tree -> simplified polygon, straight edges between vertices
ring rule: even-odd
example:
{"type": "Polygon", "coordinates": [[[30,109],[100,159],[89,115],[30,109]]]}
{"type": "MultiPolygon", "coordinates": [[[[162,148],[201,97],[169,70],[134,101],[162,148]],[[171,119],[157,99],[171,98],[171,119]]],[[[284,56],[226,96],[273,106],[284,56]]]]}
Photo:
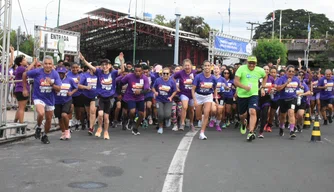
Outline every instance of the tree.
{"type": "Polygon", "coordinates": [[[209,37],[210,27],[207,23],[204,22],[204,18],[203,17],[199,17],[187,16],[185,18],[181,18],[180,21],[181,25],[181,29],[185,31],[190,32],[197,34],[202,38],[207,38],[209,37]]]}
{"type": "MultiPolygon", "coordinates": [[[[29,55],[33,55],[34,44],[34,40],[31,35],[27,35],[23,34],[20,37],[20,45],[19,49],[20,51],[25,53],[29,55]]],[[[10,44],[15,48],[13,49],[17,50],[17,35],[15,30],[12,30],[10,33],[10,44]]],[[[0,45],[2,46],[2,38],[0,41],[0,45]]]]}
{"type": "MultiPolygon", "coordinates": [[[[330,20],[323,14],[319,14],[306,11],[302,9],[297,10],[287,9],[282,11],[282,28],[281,32],[282,34],[282,38],[305,39],[308,37],[308,29],[309,15],[310,13],[311,27],[312,29],[311,34],[311,38],[324,38],[327,30],[330,34],[334,34],[334,22],[330,20]]],[[[265,17],[266,21],[261,24],[260,26],[256,27],[255,34],[253,38],[256,39],[267,38],[267,39],[272,37],[272,12],[265,17]]],[[[274,22],[274,26],[275,38],[279,37],[279,28],[280,9],[275,11],[276,18],[274,22]]]]}
{"type": "Polygon", "coordinates": [[[156,24],[165,26],[166,24],[166,20],[165,16],[158,14],[157,14],[154,19],[153,22],[156,24]]]}
{"type": "Polygon", "coordinates": [[[266,63],[271,62],[276,63],[277,59],[279,59],[280,58],[282,66],[283,64],[284,66],[287,62],[287,49],[285,45],[278,40],[276,39],[274,40],[259,40],[257,45],[253,51],[253,54],[257,57],[259,65],[268,64],[266,63]]]}
{"type": "Polygon", "coordinates": [[[334,62],[330,60],[330,57],[334,55],[334,37],[330,37],[327,42],[326,46],[327,50],[319,54],[314,54],[310,56],[310,57],[314,59],[314,61],[315,65],[321,67],[323,70],[328,69],[333,69],[334,67],[334,62]]]}

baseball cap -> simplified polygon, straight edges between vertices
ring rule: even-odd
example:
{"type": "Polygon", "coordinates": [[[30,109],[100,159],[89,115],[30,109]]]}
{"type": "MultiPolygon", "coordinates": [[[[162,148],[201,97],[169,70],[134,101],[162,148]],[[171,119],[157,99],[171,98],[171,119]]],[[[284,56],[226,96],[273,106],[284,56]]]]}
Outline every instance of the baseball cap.
{"type": "Polygon", "coordinates": [[[257,58],[254,56],[248,56],[247,61],[250,62],[256,62],[257,64],[257,58]]]}
{"type": "Polygon", "coordinates": [[[59,69],[58,67],[56,71],[59,73],[66,73],[67,71],[68,70],[64,67],[59,67],[59,69]]]}

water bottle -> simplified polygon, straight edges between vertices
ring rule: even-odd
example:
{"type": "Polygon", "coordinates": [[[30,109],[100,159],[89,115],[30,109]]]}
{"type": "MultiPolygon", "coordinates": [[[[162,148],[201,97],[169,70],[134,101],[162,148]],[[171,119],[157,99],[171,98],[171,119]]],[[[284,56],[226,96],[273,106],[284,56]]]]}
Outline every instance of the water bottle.
{"type": "Polygon", "coordinates": [[[297,99],[297,105],[300,106],[301,105],[301,101],[302,97],[300,96],[298,96],[297,99]]]}
{"type": "Polygon", "coordinates": [[[224,92],[225,89],[223,85],[222,87],[221,85],[220,92],[224,92]]]}

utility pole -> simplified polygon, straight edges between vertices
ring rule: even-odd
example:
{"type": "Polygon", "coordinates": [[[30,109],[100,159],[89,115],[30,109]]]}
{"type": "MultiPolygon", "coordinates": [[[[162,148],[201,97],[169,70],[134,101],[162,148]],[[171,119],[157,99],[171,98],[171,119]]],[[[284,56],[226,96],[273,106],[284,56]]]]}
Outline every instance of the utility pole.
{"type": "Polygon", "coordinates": [[[248,21],[250,22],[246,22],[246,23],[252,26],[251,27],[246,29],[251,31],[250,40],[254,39],[253,38],[253,31],[255,30],[254,25],[260,25],[259,22],[252,22],[248,21]]]}
{"type": "Polygon", "coordinates": [[[179,58],[179,33],[180,21],[181,13],[178,7],[175,10],[176,22],[175,39],[174,56],[174,64],[179,65],[178,56],[179,58]]]}
{"type": "Polygon", "coordinates": [[[21,33],[21,29],[19,25],[17,32],[17,57],[19,54],[19,49],[20,41],[21,33]]]}
{"type": "Polygon", "coordinates": [[[59,27],[59,22],[60,14],[60,10],[61,0],[59,0],[58,4],[59,2],[58,7],[58,14],[57,23],[57,27],[59,27]]]}

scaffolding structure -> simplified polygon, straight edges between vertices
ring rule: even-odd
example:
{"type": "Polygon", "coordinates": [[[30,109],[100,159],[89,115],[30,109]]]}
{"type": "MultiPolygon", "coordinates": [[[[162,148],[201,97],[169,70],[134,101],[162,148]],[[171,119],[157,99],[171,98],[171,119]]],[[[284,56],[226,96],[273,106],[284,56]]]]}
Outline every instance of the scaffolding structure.
{"type": "MultiPolygon", "coordinates": [[[[8,130],[20,128],[22,129],[26,129],[27,124],[11,123],[7,123],[7,110],[6,112],[7,102],[8,89],[9,79],[9,69],[10,63],[9,65],[10,52],[9,54],[10,46],[10,34],[11,30],[12,10],[12,0],[0,0],[0,22],[1,26],[0,35],[0,39],[2,42],[0,53],[1,55],[1,62],[0,60],[1,65],[0,86],[0,101],[1,105],[0,114],[0,141],[3,137],[7,138],[12,136],[10,134],[6,134],[7,129],[8,130]]],[[[24,136],[23,134],[19,136],[24,136]]]]}

